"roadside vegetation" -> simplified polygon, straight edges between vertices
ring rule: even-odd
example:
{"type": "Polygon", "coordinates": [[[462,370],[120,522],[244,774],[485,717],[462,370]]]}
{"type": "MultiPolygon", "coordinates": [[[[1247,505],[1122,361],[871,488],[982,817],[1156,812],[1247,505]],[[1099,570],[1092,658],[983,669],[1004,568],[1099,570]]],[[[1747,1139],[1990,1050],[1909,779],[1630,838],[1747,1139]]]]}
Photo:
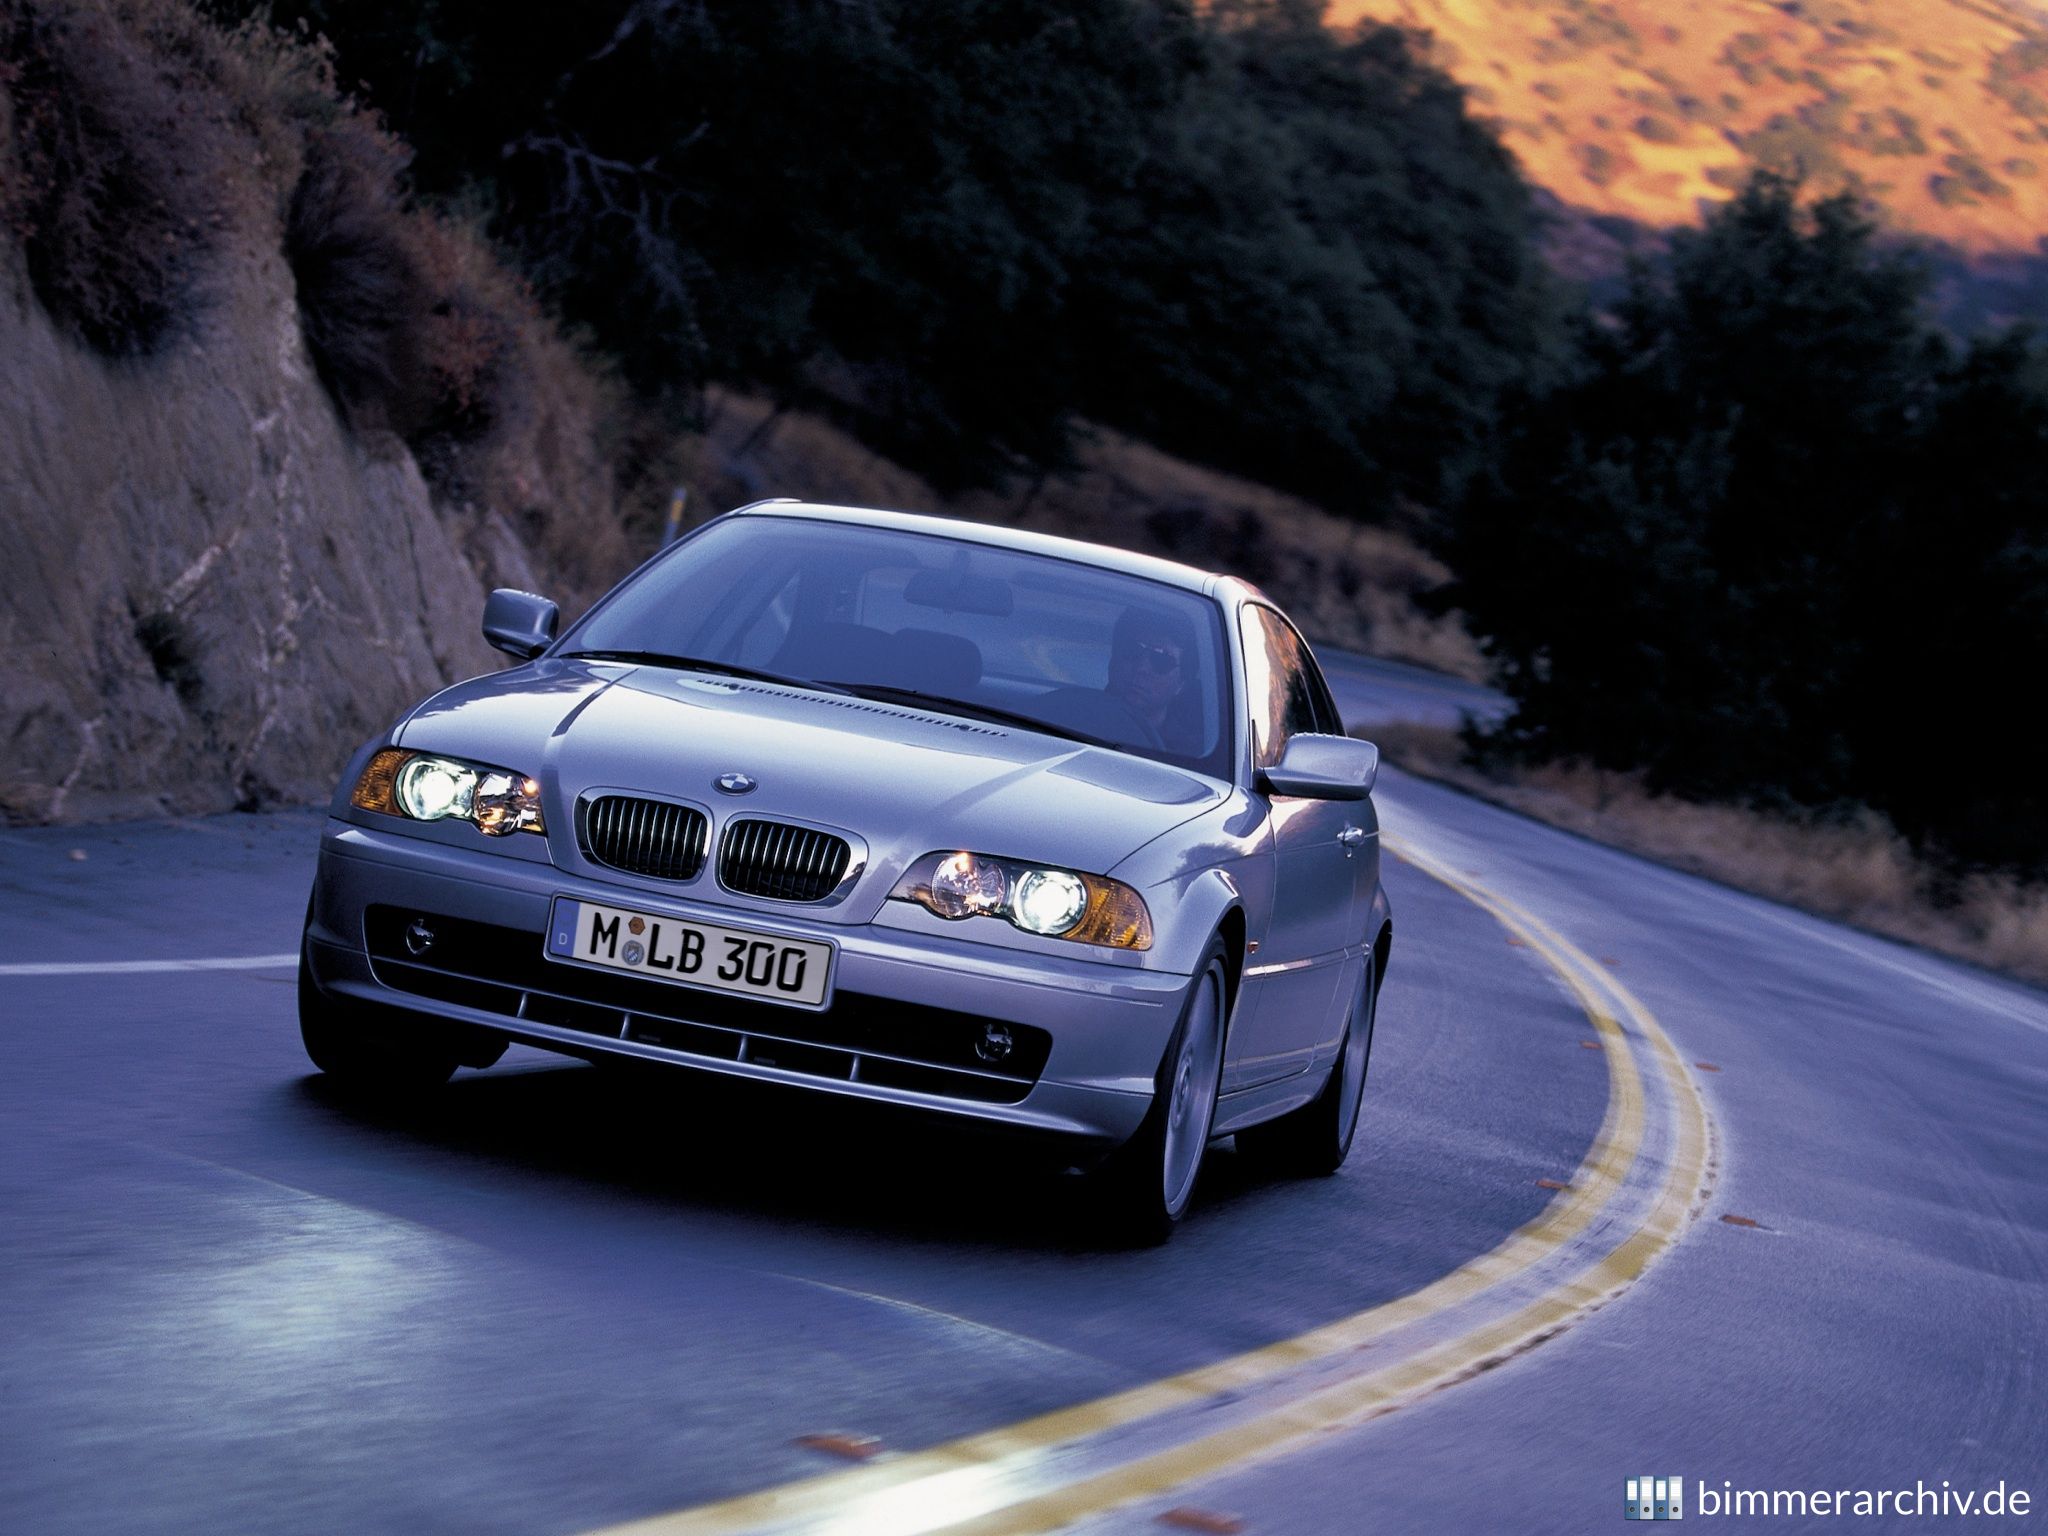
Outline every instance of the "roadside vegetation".
{"type": "Polygon", "coordinates": [[[1564,830],[1813,913],[2048,986],[2048,886],[1990,869],[1959,873],[1950,863],[1932,861],[1883,817],[1863,805],[1843,805],[1823,814],[1700,801],[1652,791],[1641,773],[1609,771],[1580,760],[1475,763],[1458,731],[1407,722],[1377,727],[1366,733],[1396,765],[1564,830]]]}
{"type": "Polygon", "coordinates": [[[410,451],[443,504],[493,509],[515,519],[578,588],[603,587],[619,544],[605,533],[622,490],[609,450],[625,398],[603,360],[570,342],[530,287],[459,207],[417,200],[407,176],[412,153],[374,110],[338,85],[332,45],[252,20],[225,29],[185,0],[0,0],[0,228],[19,248],[34,297],[84,345],[108,361],[139,365],[170,348],[202,342],[235,247],[275,247],[289,267],[307,353],[338,407],[357,432],[394,434],[410,451]]]}
{"type": "Polygon", "coordinates": [[[1068,462],[1077,422],[1094,421],[1355,515],[1381,519],[1405,499],[1431,505],[1483,454],[1501,392],[1552,361],[1564,311],[1535,249],[1531,198],[1511,160],[1406,32],[1385,26],[1333,33],[1307,0],[1073,0],[766,0],[698,6],[635,0],[506,11],[474,0],[403,0],[370,8],[334,0],[211,0],[233,20],[261,14],[334,40],[338,66],[414,150],[416,187],[487,211],[492,233],[564,312],[617,360],[643,396],[691,401],[706,381],[744,385],[831,417],[949,490],[1068,462]]]}
{"type": "Polygon", "coordinates": [[[1449,593],[1476,625],[1517,712],[1502,729],[1470,743],[1480,762],[1584,761],[1603,771],[1640,773],[1650,791],[1775,811],[1881,813],[1929,863],[1959,879],[1981,871],[2033,877],[2048,869],[2048,810],[2036,755],[2020,746],[2048,659],[2048,398],[2041,352],[2026,332],[1953,343],[1921,318],[1923,269],[1908,256],[1881,250],[1856,204],[1839,196],[1805,208],[1793,183],[1762,175],[1697,231],[1678,234],[1666,268],[1639,272],[1616,312],[1587,318],[1572,378],[1512,408],[1498,457],[1444,523],[1438,548],[1458,576],[1449,593]]]}

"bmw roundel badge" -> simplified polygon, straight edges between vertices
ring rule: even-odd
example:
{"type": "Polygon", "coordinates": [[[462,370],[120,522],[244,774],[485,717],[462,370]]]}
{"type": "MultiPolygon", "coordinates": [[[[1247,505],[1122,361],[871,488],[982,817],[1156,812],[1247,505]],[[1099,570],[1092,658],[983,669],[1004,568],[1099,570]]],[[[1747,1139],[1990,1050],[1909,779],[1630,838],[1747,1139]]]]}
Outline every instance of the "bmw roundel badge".
{"type": "Polygon", "coordinates": [[[742,795],[752,792],[757,786],[757,781],[748,774],[741,772],[728,772],[720,776],[716,781],[717,788],[722,792],[733,795],[742,795]]]}

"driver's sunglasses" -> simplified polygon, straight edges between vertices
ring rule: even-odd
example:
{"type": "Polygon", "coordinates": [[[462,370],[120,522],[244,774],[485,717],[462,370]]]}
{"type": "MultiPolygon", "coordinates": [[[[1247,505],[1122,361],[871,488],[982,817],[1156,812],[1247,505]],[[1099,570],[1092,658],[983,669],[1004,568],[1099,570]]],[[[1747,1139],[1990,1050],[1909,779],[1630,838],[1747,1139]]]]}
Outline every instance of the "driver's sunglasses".
{"type": "Polygon", "coordinates": [[[1161,675],[1177,672],[1182,664],[1181,651],[1176,647],[1168,644],[1137,642],[1131,648],[1132,656],[1148,670],[1161,675]]]}

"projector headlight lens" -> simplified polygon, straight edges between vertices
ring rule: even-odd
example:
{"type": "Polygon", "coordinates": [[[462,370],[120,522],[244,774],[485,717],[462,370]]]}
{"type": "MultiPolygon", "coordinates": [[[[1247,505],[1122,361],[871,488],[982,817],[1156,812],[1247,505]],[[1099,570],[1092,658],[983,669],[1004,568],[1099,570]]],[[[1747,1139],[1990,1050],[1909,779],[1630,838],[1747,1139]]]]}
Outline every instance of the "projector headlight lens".
{"type": "Polygon", "coordinates": [[[454,760],[421,755],[406,763],[396,776],[396,798],[405,814],[415,819],[429,821],[470,814],[479,775],[475,769],[454,760]]]}
{"type": "Polygon", "coordinates": [[[1030,869],[1016,882],[1011,901],[1011,916],[1018,926],[1035,933],[1054,935],[1065,933],[1078,922],[1087,905],[1087,886],[1079,876],[1063,870],[1030,869]]]}

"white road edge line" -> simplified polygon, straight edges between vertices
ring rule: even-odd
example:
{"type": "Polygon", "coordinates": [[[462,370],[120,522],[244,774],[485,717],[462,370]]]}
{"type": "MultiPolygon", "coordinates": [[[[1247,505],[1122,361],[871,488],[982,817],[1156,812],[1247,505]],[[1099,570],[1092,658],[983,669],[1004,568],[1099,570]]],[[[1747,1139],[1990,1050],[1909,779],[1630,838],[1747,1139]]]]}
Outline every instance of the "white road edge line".
{"type": "Polygon", "coordinates": [[[293,953],[257,956],[201,958],[166,960],[24,963],[0,964],[0,976],[130,975],[134,974],[272,969],[297,966],[298,954],[293,953]]]}

